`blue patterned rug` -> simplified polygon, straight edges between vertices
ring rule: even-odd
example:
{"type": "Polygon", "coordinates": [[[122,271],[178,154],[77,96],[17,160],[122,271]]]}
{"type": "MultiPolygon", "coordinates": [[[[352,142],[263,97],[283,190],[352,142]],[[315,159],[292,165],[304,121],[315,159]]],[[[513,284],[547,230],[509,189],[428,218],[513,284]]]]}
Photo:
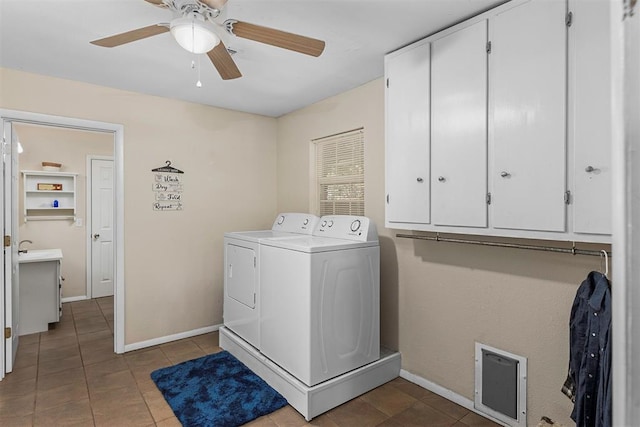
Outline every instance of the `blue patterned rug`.
{"type": "Polygon", "coordinates": [[[151,377],[184,427],[235,427],[272,412],[286,405],[288,401],[243,364],[226,351],[216,353],[152,372],[151,377]]]}

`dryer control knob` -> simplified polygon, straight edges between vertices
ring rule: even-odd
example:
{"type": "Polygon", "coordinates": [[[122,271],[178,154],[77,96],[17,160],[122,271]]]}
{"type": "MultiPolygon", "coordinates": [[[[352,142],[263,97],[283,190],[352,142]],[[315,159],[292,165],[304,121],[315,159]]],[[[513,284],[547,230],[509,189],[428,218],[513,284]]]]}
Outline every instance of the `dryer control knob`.
{"type": "Polygon", "coordinates": [[[284,216],[280,216],[277,221],[278,226],[279,225],[282,225],[285,219],[285,217],[284,216]]]}
{"type": "Polygon", "coordinates": [[[326,220],[321,223],[321,227],[325,227],[327,225],[327,221],[326,220]]]}
{"type": "Polygon", "coordinates": [[[303,222],[303,225],[308,225],[309,221],[309,219],[305,219],[303,222]]]}
{"type": "Polygon", "coordinates": [[[334,223],[333,220],[329,220],[328,223],[328,227],[332,227],[334,223]]]}
{"type": "Polygon", "coordinates": [[[356,231],[360,228],[361,223],[360,220],[354,220],[351,224],[351,231],[355,232],[356,231]]]}

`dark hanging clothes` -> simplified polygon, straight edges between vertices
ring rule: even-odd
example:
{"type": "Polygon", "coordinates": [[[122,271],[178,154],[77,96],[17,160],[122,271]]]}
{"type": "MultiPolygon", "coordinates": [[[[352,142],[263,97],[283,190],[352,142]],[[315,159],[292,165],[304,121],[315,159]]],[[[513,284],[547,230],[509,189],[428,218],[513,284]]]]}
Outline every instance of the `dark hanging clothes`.
{"type": "Polygon", "coordinates": [[[606,276],[599,272],[592,271],[579,287],[572,307],[570,321],[570,351],[569,372],[562,391],[574,401],[574,408],[571,415],[577,426],[610,427],[612,422],[611,401],[611,300],[610,285],[606,276]]]}

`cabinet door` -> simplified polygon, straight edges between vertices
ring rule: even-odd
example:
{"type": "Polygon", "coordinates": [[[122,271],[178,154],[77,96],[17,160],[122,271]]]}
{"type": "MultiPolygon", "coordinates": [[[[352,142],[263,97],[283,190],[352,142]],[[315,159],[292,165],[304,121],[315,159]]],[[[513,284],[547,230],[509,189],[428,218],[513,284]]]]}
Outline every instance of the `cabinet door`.
{"type": "Polygon", "coordinates": [[[226,288],[227,295],[242,304],[252,309],[256,306],[256,253],[252,248],[228,244],[226,247],[226,288]]]}
{"type": "Polygon", "coordinates": [[[566,106],[566,49],[565,2],[559,0],[529,1],[490,18],[489,25],[492,48],[489,57],[490,93],[490,127],[489,131],[491,158],[489,181],[492,195],[491,216],[493,227],[498,228],[550,231],[564,231],[566,227],[566,207],[564,199],[566,184],[566,145],[565,140],[566,106]]]}
{"type": "Polygon", "coordinates": [[[429,178],[429,133],[430,45],[425,43],[385,58],[385,71],[387,80],[386,99],[386,182],[387,192],[386,221],[391,222],[416,223],[430,223],[429,201],[430,197],[429,178]]]}
{"type": "Polygon", "coordinates": [[[585,1],[569,0],[569,8],[574,18],[569,31],[569,68],[571,125],[569,131],[574,154],[573,163],[573,228],[576,233],[611,234],[611,195],[612,189],[610,164],[611,160],[611,62],[609,25],[611,1],[585,1]]]}
{"type": "Polygon", "coordinates": [[[55,322],[59,321],[62,314],[62,292],[61,265],[61,261],[57,261],[56,266],[56,282],[53,287],[57,287],[56,296],[56,304],[57,314],[55,318],[55,322]]]}
{"type": "Polygon", "coordinates": [[[487,21],[482,21],[432,42],[432,87],[431,110],[432,114],[431,147],[432,188],[431,207],[433,224],[440,225],[486,227],[487,223],[487,61],[486,45],[487,37],[487,21]]]}

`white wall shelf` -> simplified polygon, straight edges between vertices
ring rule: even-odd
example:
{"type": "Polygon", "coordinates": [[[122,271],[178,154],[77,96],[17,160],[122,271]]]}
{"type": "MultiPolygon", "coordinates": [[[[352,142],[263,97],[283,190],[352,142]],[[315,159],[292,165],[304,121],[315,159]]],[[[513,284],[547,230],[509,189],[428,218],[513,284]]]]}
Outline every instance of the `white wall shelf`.
{"type": "Polygon", "coordinates": [[[76,214],[76,189],[77,173],[59,172],[31,171],[26,170],[22,171],[23,177],[23,186],[24,218],[25,222],[29,220],[75,220],[76,214]],[[57,184],[61,185],[61,190],[38,190],[38,184],[57,184]],[[57,200],[57,206],[54,205],[57,200]]]}

